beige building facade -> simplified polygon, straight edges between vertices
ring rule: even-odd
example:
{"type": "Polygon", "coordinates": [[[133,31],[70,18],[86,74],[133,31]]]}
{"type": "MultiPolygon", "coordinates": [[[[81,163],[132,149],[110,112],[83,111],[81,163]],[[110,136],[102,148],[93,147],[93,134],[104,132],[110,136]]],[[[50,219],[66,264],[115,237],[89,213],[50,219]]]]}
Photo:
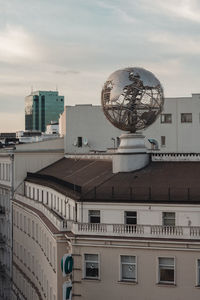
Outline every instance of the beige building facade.
{"type": "Polygon", "coordinates": [[[4,300],[9,300],[15,297],[19,297],[20,293],[16,289],[12,289],[13,267],[12,269],[13,251],[13,213],[11,204],[15,190],[19,188],[23,182],[28,171],[37,171],[62,158],[64,153],[63,146],[63,139],[57,139],[54,140],[35,143],[14,145],[10,147],[1,149],[0,152],[0,298],[4,300]],[[13,290],[15,294],[11,294],[13,290]]]}
{"type": "Polygon", "coordinates": [[[129,173],[112,174],[112,161],[108,159],[98,159],[88,155],[84,157],[69,156],[36,173],[29,173],[24,183],[15,193],[13,204],[14,230],[14,263],[32,283],[35,288],[35,295],[41,299],[81,299],[85,300],[102,299],[112,299],[121,300],[128,299],[149,300],[163,299],[182,300],[190,298],[194,300],[199,299],[200,287],[200,215],[198,177],[200,170],[199,162],[152,162],[143,169],[129,173]],[[63,254],[72,254],[74,262],[72,275],[63,277],[60,265],[63,254]],[[63,296],[63,283],[72,282],[72,297],[63,296]],[[147,175],[151,180],[151,196],[148,187],[147,175]],[[141,188],[148,191],[148,198],[144,198],[145,194],[141,194],[141,188]],[[26,258],[29,252],[32,256],[27,267],[26,258]],[[24,256],[20,258],[21,252],[24,256]],[[134,190],[129,189],[134,186],[134,190]]]}

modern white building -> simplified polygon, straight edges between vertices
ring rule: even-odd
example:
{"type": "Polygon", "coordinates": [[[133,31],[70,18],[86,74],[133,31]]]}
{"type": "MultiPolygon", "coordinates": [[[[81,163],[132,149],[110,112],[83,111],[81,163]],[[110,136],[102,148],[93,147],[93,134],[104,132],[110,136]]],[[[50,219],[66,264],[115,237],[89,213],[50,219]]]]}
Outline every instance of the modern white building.
{"type": "MultiPolygon", "coordinates": [[[[155,123],[146,129],[143,133],[146,137],[146,144],[148,149],[156,148],[156,143],[158,146],[159,152],[180,153],[200,153],[200,139],[198,138],[200,130],[200,94],[192,94],[192,97],[170,98],[165,98],[164,110],[155,123]],[[155,146],[147,141],[149,140],[155,142],[155,146]]],[[[101,106],[84,105],[77,105],[73,106],[66,106],[60,120],[60,134],[64,137],[65,153],[90,153],[96,151],[107,151],[108,148],[117,148],[119,143],[119,136],[123,133],[119,129],[115,128],[106,118],[102,110],[101,106]]]]}

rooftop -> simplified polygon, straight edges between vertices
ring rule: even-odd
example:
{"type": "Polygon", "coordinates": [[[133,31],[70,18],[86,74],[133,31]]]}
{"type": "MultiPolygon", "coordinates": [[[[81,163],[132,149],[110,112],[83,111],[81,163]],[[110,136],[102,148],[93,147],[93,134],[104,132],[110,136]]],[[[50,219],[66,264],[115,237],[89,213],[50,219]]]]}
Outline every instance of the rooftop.
{"type": "Polygon", "coordinates": [[[29,172],[26,180],[51,187],[65,194],[78,200],[87,201],[139,202],[152,203],[189,203],[200,204],[200,187],[199,183],[200,173],[200,162],[152,162],[145,168],[133,172],[112,174],[112,162],[108,160],[88,159],[81,159],[64,158],[59,161],[42,170],[35,174],[29,172]]]}

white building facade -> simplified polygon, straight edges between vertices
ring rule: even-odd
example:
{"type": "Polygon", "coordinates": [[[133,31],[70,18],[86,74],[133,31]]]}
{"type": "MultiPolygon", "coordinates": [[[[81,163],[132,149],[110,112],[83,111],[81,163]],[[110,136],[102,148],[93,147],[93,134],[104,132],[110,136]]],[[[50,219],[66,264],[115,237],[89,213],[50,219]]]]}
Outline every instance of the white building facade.
{"type": "MultiPolygon", "coordinates": [[[[155,148],[149,143],[148,139],[157,141],[159,152],[180,153],[200,153],[200,141],[199,137],[200,127],[200,94],[192,94],[192,97],[170,98],[165,98],[164,110],[155,123],[146,129],[143,133],[146,137],[146,144],[149,149],[155,148]]],[[[101,106],[83,105],[77,105],[75,106],[65,106],[65,110],[60,119],[60,132],[62,136],[64,136],[65,153],[89,153],[95,151],[107,151],[108,148],[117,148],[119,144],[119,137],[123,132],[113,126],[106,118],[102,110],[101,106]]]]}

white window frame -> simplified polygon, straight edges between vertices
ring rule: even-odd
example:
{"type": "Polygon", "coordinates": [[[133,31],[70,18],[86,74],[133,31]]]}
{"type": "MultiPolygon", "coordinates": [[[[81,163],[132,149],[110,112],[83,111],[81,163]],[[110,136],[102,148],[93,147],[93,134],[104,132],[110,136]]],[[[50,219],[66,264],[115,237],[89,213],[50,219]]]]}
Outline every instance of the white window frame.
{"type": "MultiPolygon", "coordinates": [[[[83,279],[96,280],[100,280],[100,254],[98,253],[90,253],[86,252],[88,253],[83,253],[82,262],[83,260],[83,279]],[[98,257],[98,277],[86,276],[86,264],[85,255],[97,255],[98,257]]],[[[95,263],[97,262],[95,261],[94,261],[95,263]]]]}
{"type": "Polygon", "coordinates": [[[176,260],[175,256],[158,256],[157,259],[157,284],[168,285],[176,285],[176,260]],[[160,281],[160,269],[159,258],[165,258],[174,259],[174,279],[173,283],[172,281],[160,281]]]}
{"type": "Polygon", "coordinates": [[[120,254],[119,257],[120,272],[120,276],[119,281],[122,282],[130,282],[137,283],[138,281],[137,266],[137,261],[138,263],[137,257],[136,255],[126,254],[120,254]],[[135,266],[135,279],[123,279],[122,276],[122,264],[121,257],[124,256],[128,256],[135,257],[135,263],[133,263],[131,264],[135,266]]]}

